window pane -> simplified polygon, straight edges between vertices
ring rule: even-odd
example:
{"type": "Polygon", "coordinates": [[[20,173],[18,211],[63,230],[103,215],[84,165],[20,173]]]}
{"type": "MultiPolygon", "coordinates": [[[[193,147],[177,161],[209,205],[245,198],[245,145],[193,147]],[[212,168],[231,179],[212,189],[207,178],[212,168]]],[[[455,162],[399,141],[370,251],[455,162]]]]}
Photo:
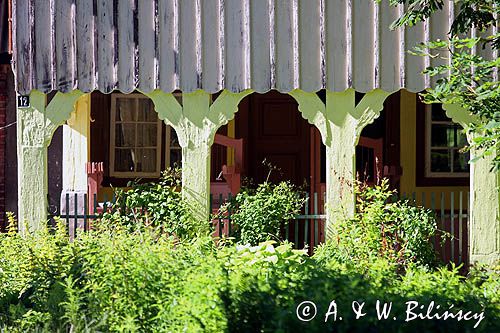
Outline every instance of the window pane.
{"type": "Polygon", "coordinates": [[[453,171],[456,172],[469,172],[469,163],[468,165],[469,157],[469,153],[460,153],[458,149],[453,151],[454,156],[454,160],[453,171]]]}
{"type": "Polygon", "coordinates": [[[156,153],[157,153],[156,149],[136,149],[137,160],[136,163],[136,171],[141,172],[156,172],[156,153]]]}
{"type": "Polygon", "coordinates": [[[137,146],[140,147],[156,147],[157,143],[157,132],[158,128],[157,123],[153,123],[155,124],[138,124],[137,131],[137,146]]]}
{"type": "Polygon", "coordinates": [[[431,147],[455,147],[455,129],[453,125],[449,125],[433,124],[431,131],[431,147]]]}
{"type": "Polygon", "coordinates": [[[460,126],[457,130],[457,146],[461,148],[466,146],[468,144],[466,134],[462,128],[460,126]]]}
{"type": "Polygon", "coordinates": [[[151,122],[157,122],[158,118],[155,110],[154,109],[154,105],[150,99],[139,98],[138,101],[139,106],[138,111],[138,121],[151,122]]]}
{"type": "Polygon", "coordinates": [[[170,147],[180,147],[180,146],[177,135],[175,131],[171,126],[170,129],[170,147]]]}
{"type": "Polygon", "coordinates": [[[449,150],[438,150],[434,149],[432,150],[431,151],[431,172],[451,172],[451,155],[449,150]]]}
{"type": "Polygon", "coordinates": [[[440,104],[432,104],[431,107],[432,118],[430,118],[434,121],[451,121],[451,119],[447,117],[445,112],[442,108],[442,105],[440,104]]]}
{"type": "Polygon", "coordinates": [[[135,124],[116,124],[115,129],[115,146],[118,147],[132,147],[134,146],[135,138],[135,124]]]}
{"type": "Polygon", "coordinates": [[[116,101],[116,121],[135,121],[135,99],[129,98],[117,98],[116,101]]]}
{"type": "Polygon", "coordinates": [[[115,149],[115,155],[114,170],[120,172],[133,172],[134,170],[134,165],[133,161],[134,157],[134,153],[132,149],[115,149]]]}
{"type": "Polygon", "coordinates": [[[181,167],[182,165],[182,156],[181,149],[171,149],[170,152],[170,167],[176,167],[174,166],[181,167]]]}

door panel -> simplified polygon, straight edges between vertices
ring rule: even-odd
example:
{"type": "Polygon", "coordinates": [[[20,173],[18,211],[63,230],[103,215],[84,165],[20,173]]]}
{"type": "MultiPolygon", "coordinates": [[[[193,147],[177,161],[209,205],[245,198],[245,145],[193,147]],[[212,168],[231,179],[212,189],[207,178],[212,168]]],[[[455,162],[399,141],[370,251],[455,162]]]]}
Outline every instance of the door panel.
{"type": "Polygon", "coordinates": [[[268,167],[261,163],[264,159],[279,169],[272,172],[269,180],[276,182],[283,180],[289,180],[300,187],[305,182],[310,185],[310,165],[309,161],[310,141],[310,125],[300,115],[297,104],[292,97],[274,91],[264,94],[255,94],[251,96],[249,108],[249,127],[248,152],[249,156],[248,165],[248,174],[257,184],[266,180],[269,171],[268,167]]]}

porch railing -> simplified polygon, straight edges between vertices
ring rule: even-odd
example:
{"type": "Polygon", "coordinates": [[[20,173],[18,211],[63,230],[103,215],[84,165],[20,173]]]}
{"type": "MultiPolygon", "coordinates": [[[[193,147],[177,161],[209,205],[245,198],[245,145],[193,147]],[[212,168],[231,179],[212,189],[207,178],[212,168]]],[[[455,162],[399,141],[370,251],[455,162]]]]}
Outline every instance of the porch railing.
{"type": "MultiPolygon", "coordinates": [[[[439,229],[447,235],[443,243],[438,236],[432,240],[435,248],[443,262],[453,262],[457,264],[468,264],[468,233],[469,211],[469,192],[425,193],[402,194],[401,199],[407,199],[410,203],[428,208],[435,212],[439,229]]],[[[320,199],[320,193],[314,193],[312,197],[308,197],[303,210],[297,218],[291,221],[282,228],[282,238],[291,241],[297,249],[307,248],[309,253],[312,254],[316,246],[325,241],[325,221],[326,217],[319,202],[324,202],[324,193],[320,199]]],[[[67,193],[61,201],[61,211],[49,214],[49,219],[57,216],[65,221],[70,238],[73,238],[80,232],[89,230],[92,226],[92,222],[99,218],[103,212],[113,205],[115,201],[114,197],[104,198],[103,202],[98,202],[96,193],[89,201],[87,193],[76,193],[71,195],[67,193]]],[[[213,237],[227,236],[233,235],[235,228],[231,220],[232,212],[229,210],[222,214],[218,214],[221,207],[232,198],[232,193],[226,195],[220,194],[216,197],[210,196],[210,202],[213,215],[211,222],[214,228],[213,237]]]]}
{"type": "MultiPolygon", "coordinates": [[[[431,240],[442,262],[453,262],[457,264],[468,264],[468,248],[469,192],[458,192],[404,193],[399,198],[395,197],[392,199],[407,199],[410,203],[432,210],[435,214],[439,230],[439,234],[431,240]],[[444,235],[444,242],[440,239],[444,235]]],[[[315,246],[325,241],[325,215],[319,202],[325,202],[324,192],[321,199],[319,193],[314,193],[311,199],[308,195],[303,212],[294,220],[289,222],[282,232],[282,237],[294,244],[295,248],[300,249],[308,248],[308,254],[312,254],[315,246]]],[[[231,236],[231,232],[234,228],[231,223],[231,212],[226,212],[225,215],[219,215],[212,221],[215,228],[214,236],[231,236]]],[[[212,210],[215,214],[226,201],[231,199],[231,194],[225,197],[220,195],[216,198],[211,198],[212,210]]]]}
{"type": "Polygon", "coordinates": [[[470,192],[460,191],[455,192],[432,192],[428,193],[424,192],[418,193],[414,192],[410,193],[403,193],[401,197],[408,200],[416,205],[425,207],[435,212],[438,225],[438,229],[445,233],[445,241],[441,242],[439,235],[433,239],[433,243],[439,254],[442,262],[453,262],[457,264],[463,264],[467,265],[469,263],[468,252],[468,228],[470,217],[469,213],[470,209],[469,202],[470,192]]]}

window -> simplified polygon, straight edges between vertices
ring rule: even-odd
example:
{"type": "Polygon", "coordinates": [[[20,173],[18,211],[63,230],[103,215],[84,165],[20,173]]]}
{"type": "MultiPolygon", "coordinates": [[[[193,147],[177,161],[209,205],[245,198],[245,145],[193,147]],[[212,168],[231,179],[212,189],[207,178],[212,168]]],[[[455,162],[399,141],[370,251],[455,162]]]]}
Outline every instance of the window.
{"type": "Polygon", "coordinates": [[[426,152],[425,177],[443,177],[454,178],[468,177],[469,167],[468,161],[470,154],[459,151],[467,144],[467,139],[462,127],[447,117],[445,112],[442,108],[441,104],[426,105],[425,111],[426,129],[426,143],[425,148],[426,152]]]}
{"type": "Polygon", "coordinates": [[[166,128],[166,144],[165,161],[165,165],[171,167],[176,167],[174,166],[180,167],[182,159],[182,151],[178,139],[176,132],[168,125],[166,128]]]}
{"type": "Polygon", "coordinates": [[[123,95],[119,94],[113,94],[111,102],[111,125],[110,170],[111,176],[120,177],[158,177],[160,173],[161,151],[161,134],[162,124],[155,111],[151,100],[145,96],[138,94],[123,95]]]}

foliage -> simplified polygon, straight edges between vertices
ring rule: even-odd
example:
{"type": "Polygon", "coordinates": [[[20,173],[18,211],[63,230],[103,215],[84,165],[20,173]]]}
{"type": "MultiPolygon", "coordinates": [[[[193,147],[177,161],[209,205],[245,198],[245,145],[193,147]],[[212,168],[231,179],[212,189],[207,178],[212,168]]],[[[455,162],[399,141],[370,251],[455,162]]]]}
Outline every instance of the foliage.
{"type": "MultiPolygon", "coordinates": [[[[484,312],[484,317],[475,331],[490,332],[500,331],[500,270],[498,266],[473,268],[468,278],[461,277],[455,267],[430,269],[434,256],[428,240],[435,230],[435,223],[428,211],[405,202],[390,202],[391,193],[386,181],[372,188],[360,188],[357,214],[353,219],[339,221],[336,239],[318,247],[313,257],[309,257],[306,250],[294,250],[291,243],[261,242],[254,246],[247,244],[217,243],[209,236],[201,234],[180,242],[169,233],[143,232],[150,229],[151,224],[131,225],[127,215],[116,217],[117,228],[102,224],[100,229],[78,234],[77,238],[70,242],[65,225],[59,221],[55,230],[45,229],[22,238],[16,231],[16,223],[11,215],[8,233],[0,234],[0,331],[17,332],[306,332],[419,332],[423,331],[470,332],[479,320],[405,320],[408,301],[415,301],[424,306],[434,303],[443,307],[478,313],[484,312]],[[318,314],[312,321],[300,321],[297,316],[297,307],[304,301],[314,301],[318,314]],[[376,309],[377,301],[392,302],[391,312],[397,319],[378,320],[376,309]],[[352,308],[353,300],[364,305],[365,317],[357,318],[352,308]],[[325,318],[333,300],[338,306],[339,319],[325,318]]],[[[238,203],[242,218],[254,219],[248,205],[258,212],[255,216],[269,225],[303,203],[300,193],[288,183],[273,185],[265,183],[254,191],[248,190],[238,203]]],[[[247,234],[247,238],[257,241],[258,234],[247,234]]],[[[264,239],[271,231],[266,230],[264,239]]]]}
{"type": "Polygon", "coordinates": [[[111,205],[110,210],[105,212],[96,227],[102,229],[110,229],[123,228],[129,232],[142,231],[146,229],[167,234],[180,239],[189,239],[201,233],[208,233],[210,224],[198,222],[191,218],[188,207],[182,199],[179,189],[181,185],[180,176],[180,169],[169,169],[162,172],[160,179],[154,182],[142,184],[137,181],[131,184],[131,189],[127,190],[120,189],[116,189],[115,193],[116,201],[111,205]]]}
{"type": "Polygon", "coordinates": [[[50,330],[60,326],[64,323],[61,319],[65,310],[60,303],[64,300],[64,293],[59,282],[70,273],[73,259],[71,255],[72,246],[69,241],[63,223],[59,221],[55,233],[51,234],[47,228],[36,234],[28,234],[24,239],[16,231],[17,222],[11,216],[9,220],[9,233],[0,235],[0,323],[17,327],[22,331],[30,330],[36,327],[50,330]]]}
{"type": "Polygon", "coordinates": [[[293,250],[291,243],[277,244],[267,241],[256,246],[240,245],[217,248],[209,237],[202,237],[190,242],[175,243],[167,237],[153,237],[148,233],[130,233],[119,231],[107,233],[83,233],[70,243],[63,226],[59,225],[55,233],[45,231],[23,238],[14,232],[0,235],[0,329],[11,332],[45,331],[50,332],[259,332],[326,332],[371,331],[375,332],[470,331],[476,321],[436,320],[417,320],[405,322],[406,301],[415,300],[423,304],[434,303],[477,312],[485,311],[485,318],[475,331],[492,332],[499,330],[500,304],[498,299],[499,271],[483,271],[467,279],[460,277],[456,270],[427,271],[421,268],[411,267],[402,275],[395,274],[394,265],[382,258],[369,262],[340,262],[324,248],[322,254],[311,258],[303,251],[293,250]],[[314,301],[319,313],[310,323],[297,320],[297,305],[306,300],[314,301]],[[398,316],[398,320],[377,320],[375,309],[377,300],[393,302],[392,313],[398,316]],[[343,320],[333,321],[332,317],[325,323],[325,315],[333,299],[343,320]],[[365,302],[366,317],[357,319],[351,308],[352,301],[365,302]]]}
{"type": "MultiPolygon", "coordinates": [[[[500,34],[486,31],[486,29],[496,25],[495,16],[500,13],[500,0],[454,0],[459,10],[453,21],[450,33],[450,39],[446,41],[435,41],[417,46],[414,54],[421,55],[429,55],[434,58],[442,58],[447,61],[440,61],[441,65],[428,67],[424,72],[437,78],[436,86],[423,94],[425,103],[434,103],[458,104],[471,114],[469,130],[473,139],[469,148],[477,149],[477,158],[493,155],[493,168],[500,168],[500,156],[495,155],[500,147],[500,88],[497,73],[500,61],[497,57],[487,58],[481,55],[484,48],[500,49],[500,34]],[[470,34],[472,30],[478,30],[477,36],[470,34]]],[[[443,9],[444,0],[391,0],[392,5],[406,4],[407,8],[403,15],[392,26],[411,25],[428,18],[435,12],[443,9]]]]}
{"type": "Polygon", "coordinates": [[[333,240],[322,246],[335,248],[334,254],[337,260],[344,261],[349,260],[373,260],[377,257],[385,258],[401,267],[405,267],[411,264],[434,266],[436,262],[436,255],[431,243],[431,238],[436,235],[437,225],[434,214],[431,210],[414,206],[408,201],[392,200],[394,193],[388,190],[388,183],[386,179],[373,187],[362,187],[358,185],[357,196],[358,201],[355,216],[351,219],[340,220],[332,225],[329,231],[334,236],[333,240]]]}
{"type": "Polygon", "coordinates": [[[227,207],[231,212],[231,220],[236,226],[236,232],[235,236],[238,241],[244,244],[250,244],[255,245],[261,242],[272,239],[279,240],[281,227],[297,216],[305,201],[304,197],[293,185],[288,182],[282,182],[276,185],[266,181],[260,185],[255,189],[246,188],[241,190],[233,200],[227,207]]]}
{"type": "MultiPolygon", "coordinates": [[[[498,11],[499,0],[453,0],[457,9],[457,13],[454,18],[450,32],[455,35],[469,31],[473,27],[480,30],[484,30],[495,24],[495,15],[498,11]]],[[[413,25],[428,18],[437,11],[442,10],[446,0],[390,0],[390,4],[394,6],[402,4],[406,5],[403,15],[394,22],[391,27],[396,27],[408,24],[413,25]]],[[[499,44],[496,40],[495,46],[499,44]]]]}

